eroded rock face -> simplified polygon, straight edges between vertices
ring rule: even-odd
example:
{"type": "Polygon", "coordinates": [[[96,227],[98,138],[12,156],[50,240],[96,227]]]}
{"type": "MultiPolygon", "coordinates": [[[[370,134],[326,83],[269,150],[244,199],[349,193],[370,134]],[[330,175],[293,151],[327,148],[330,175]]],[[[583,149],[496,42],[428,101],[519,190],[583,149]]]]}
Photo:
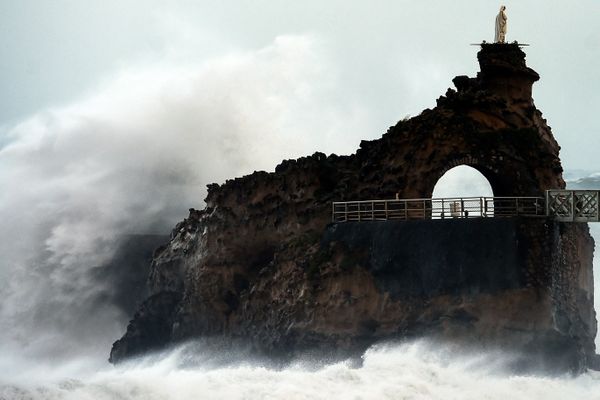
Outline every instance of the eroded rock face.
{"type": "Polygon", "coordinates": [[[143,351],[190,338],[215,335],[249,339],[258,349],[276,353],[287,353],[309,348],[361,348],[379,339],[429,334],[451,339],[497,344],[518,350],[535,349],[530,355],[564,369],[580,371],[594,352],[595,323],[592,270],[593,242],[585,226],[542,220],[419,221],[328,225],[331,218],[331,201],[382,198],[430,198],[436,182],[451,167],[468,164],[480,171],[489,181],[496,196],[542,196],[546,189],[564,187],[558,145],[531,97],[531,85],[540,77],[525,65],[523,52],[513,44],[486,44],[477,55],[482,69],[476,78],[458,77],[453,80],[457,88],[438,99],[436,107],[390,128],[379,140],[364,142],[352,156],[316,155],[282,162],[273,173],[259,172],[218,185],[210,185],[204,211],[190,210],[190,216],[175,228],[170,242],[156,252],[149,279],[150,297],[133,319],[124,337],[114,344],[110,359],[115,362],[143,351]],[[160,341],[148,334],[159,327],[160,341]],[[419,234],[427,241],[414,241],[419,234]]]}

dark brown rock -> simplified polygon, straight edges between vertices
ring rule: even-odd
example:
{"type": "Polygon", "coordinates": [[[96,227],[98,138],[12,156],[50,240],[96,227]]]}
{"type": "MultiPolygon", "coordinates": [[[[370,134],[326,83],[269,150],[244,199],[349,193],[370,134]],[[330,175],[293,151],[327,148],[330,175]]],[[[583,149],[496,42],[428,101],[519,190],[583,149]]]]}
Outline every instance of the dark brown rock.
{"type": "Polygon", "coordinates": [[[390,128],[379,140],[362,142],[357,152],[350,156],[316,154],[279,164],[274,173],[259,172],[218,185],[209,185],[205,210],[195,211],[174,230],[170,243],[156,254],[149,281],[151,294],[180,293],[177,303],[144,304],[124,335],[113,347],[110,360],[117,361],[144,349],[146,320],[159,321],[161,342],[172,342],[202,336],[222,336],[248,339],[259,349],[275,353],[286,353],[308,348],[361,348],[381,339],[429,334],[470,343],[497,345],[528,353],[533,363],[580,372],[594,353],[595,315],[593,308],[592,260],[593,244],[586,226],[561,224],[543,219],[444,221],[422,221],[403,223],[329,225],[332,201],[384,198],[430,198],[436,183],[447,170],[458,165],[468,165],[480,171],[489,181],[496,196],[542,196],[547,188],[564,188],[558,145],[531,97],[531,86],[540,76],[525,65],[525,55],[516,44],[484,44],[478,55],[481,71],[476,78],[456,77],[456,89],[439,98],[436,107],[390,128]],[[168,335],[162,329],[170,323],[168,335]]]}

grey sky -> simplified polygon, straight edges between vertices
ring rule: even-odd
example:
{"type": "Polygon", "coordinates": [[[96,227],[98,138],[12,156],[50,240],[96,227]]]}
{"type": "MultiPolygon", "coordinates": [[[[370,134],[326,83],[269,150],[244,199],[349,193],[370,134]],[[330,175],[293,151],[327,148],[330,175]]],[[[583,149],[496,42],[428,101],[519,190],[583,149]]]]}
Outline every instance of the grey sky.
{"type": "MultiPolygon", "coordinates": [[[[71,103],[93,91],[99,83],[131,64],[149,63],[167,58],[174,62],[200,61],[235,51],[254,50],[269,44],[278,34],[312,34],[324,47],[323,54],[330,59],[343,83],[330,94],[332,103],[350,96],[356,99],[370,116],[365,138],[377,137],[391,124],[409,114],[413,115],[434,104],[435,99],[450,86],[452,77],[458,74],[475,74],[477,48],[468,45],[484,39],[492,40],[493,19],[499,7],[496,1],[301,1],[155,1],[3,0],[0,5],[0,124],[8,127],[46,108],[71,103]]],[[[527,62],[543,76],[534,91],[535,103],[542,109],[563,148],[562,157],[566,168],[600,169],[594,153],[600,144],[600,123],[596,117],[600,104],[600,32],[597,25],[600,2],[589,0],[573,1],[506,1],[509,19],[508,39],[530,43],[527,62]]]]}

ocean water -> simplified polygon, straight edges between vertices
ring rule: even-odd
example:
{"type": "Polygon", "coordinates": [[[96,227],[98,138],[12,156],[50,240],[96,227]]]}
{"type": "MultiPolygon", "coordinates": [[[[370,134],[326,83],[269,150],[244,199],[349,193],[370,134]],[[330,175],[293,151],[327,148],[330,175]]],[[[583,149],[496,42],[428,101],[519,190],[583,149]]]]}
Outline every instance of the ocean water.
{"type": "Polygon", "coordinates": [[[362,356],[360,362],[349,360],[327,363],[305,360],[299,360],[283,367],[270,366],[266,363],[249,359],[218,361],[210,348],[203,352],[200,346],[184,346],[163,354],[141,359],[116,367],[106,365],[93,367],[84,360],[48,369],[36,368],[19,370],[19,362],[13,361],[13,369],[4,372],[0,380],[0,399],[54,399],[93,400],[216,399],[488,399],[600,399],[600,373],[592,371],[576,377],[515,376],[504,368],[510,357],[500,353],[467,353],[425,341],[417,341],[409,343],[382,344],[371,347],[362,356]]]}

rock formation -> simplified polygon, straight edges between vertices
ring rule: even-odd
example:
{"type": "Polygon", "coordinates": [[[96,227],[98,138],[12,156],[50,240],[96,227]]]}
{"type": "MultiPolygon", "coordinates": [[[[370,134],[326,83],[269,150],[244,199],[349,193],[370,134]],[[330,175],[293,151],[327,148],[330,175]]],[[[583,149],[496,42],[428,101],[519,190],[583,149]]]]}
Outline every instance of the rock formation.
{"type": "Polygon", "coordinates": [[[385,198],[428,198],[441,175],[456,165],[468,165],[480,171],[489,181],[496,196],[542,196],[547,188],[564,188],[558,145],[531,96],[532,85],[540,76],[525,65],[525,55],[516,44],[483,44],[478,55],[481,70],[475,78],[460,76],[453,80],[457,90],[448,89],[435,108],[393,126],[378,140],[362,142],[356,154],[345,156],[317,154],[280,163],[274,173],[258,172],[220,184],[209,184],[205,210],[190,210],[189,217],[175,227],[170,242],[156,251],[148,281],[150,295],[110,353],[112,362],[189,338],[214,336],[249,340],[258,350],[287,355],[305,349],[360,349],[378,340],[426,335],[485,346],[497,345],[528,356],[531,363],[556,370],[582,371],[593,357],[596,326],[593,298],[592,258],[594,245],[585,224],[561,223],[548,219],[435,220],[331,224],[331,201],[385,198]]]}

